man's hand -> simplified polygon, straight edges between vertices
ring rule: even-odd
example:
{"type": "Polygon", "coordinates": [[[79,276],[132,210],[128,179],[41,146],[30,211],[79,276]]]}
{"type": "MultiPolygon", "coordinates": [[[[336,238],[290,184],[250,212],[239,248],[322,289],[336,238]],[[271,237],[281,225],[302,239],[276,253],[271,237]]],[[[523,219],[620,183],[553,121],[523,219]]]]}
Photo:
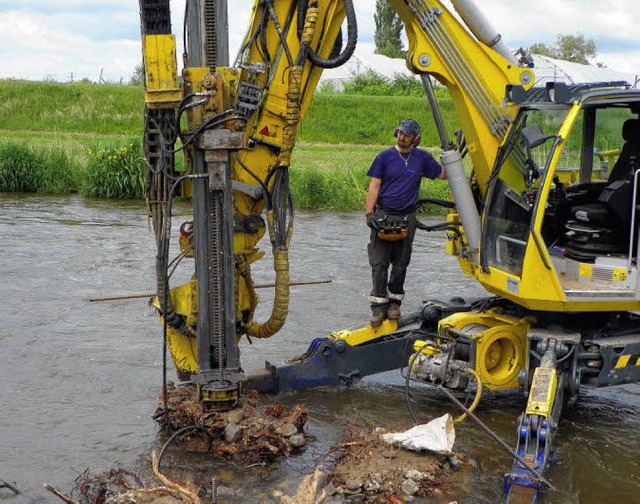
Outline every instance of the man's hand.
{"type": "Polygon", "coordinates": [[[373,212],[370,212],[366,214],[366,223],[368,227],[374,230],[378,230],[379,228],[378,223],[375,221],[373,212]]]}

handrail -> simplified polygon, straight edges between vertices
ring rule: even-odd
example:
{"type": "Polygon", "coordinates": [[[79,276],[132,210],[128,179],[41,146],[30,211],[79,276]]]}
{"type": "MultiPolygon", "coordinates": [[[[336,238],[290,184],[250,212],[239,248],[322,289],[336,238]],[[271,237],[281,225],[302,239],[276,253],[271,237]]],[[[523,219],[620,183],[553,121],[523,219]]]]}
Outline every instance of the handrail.
{"type": "MultiPolygon", "coordinates": [[[[634,172],[633,183],[633,192],[631,210],[631,218],[630,233],[629,246],[627,268],[627,272],[631,271],[633,248],[634,236],[635,232],[636,210],[637,201],[638,193],[638,180],[640,173],[640,169],[638,169],[634,172]]],[[[636,250],[640,252],[640,234],[639,232],[637,241],[638,241],[636,250]]]]}

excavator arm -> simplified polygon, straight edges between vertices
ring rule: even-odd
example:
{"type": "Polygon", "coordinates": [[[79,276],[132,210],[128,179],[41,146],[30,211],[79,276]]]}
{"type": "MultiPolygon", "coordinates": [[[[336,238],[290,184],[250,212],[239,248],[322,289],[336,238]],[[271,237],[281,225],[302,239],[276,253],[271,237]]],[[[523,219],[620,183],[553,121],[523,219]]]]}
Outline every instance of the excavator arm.
{"type": "MultiPolygon", "coordinates": [[[[185,377],[209,368],[238,367],[235,346],[241,336],[268,338],[280,329],[286,320],[289,294],[288,251],[294,216],[288,181],[291,154],[300,122],[306,113],[322,70],[344,64],[355,50],[357,27],[352,1],[256,1],[248,30],[233,67],[220,55],[221,15],[226,14],[223,1],[193,0],[187,3],[183,83],[178,86],[175,41],[170,33],[168,1],[140,0],[146,75],[146,111],[147,196],[158,243],[158,298],[154,301],[167,327],[169,347],[180,374],[185,377]],[[168,286],[168,228],[171,218],[165,203],[177,194],[194,196],[194,219],[181,227],[181,253],[195,258],[195,274],[187,283],[173,289],[168,286]],[[259,301],[251,277],[251,265],[263,256],[257,245],[266,232],[273,252],[276,282],[274,306],[268,319],[259,323],[254,316],[259,301]],[[185,172],[175,172],[173,152],[185,152],[185,172]],[[346,41],[342,48],[342,28],[346,17],[346,41]]],[[[438,1],[395,0],[391,2],[404,23],[409,41],[408,64],[430,90],[431,76],[447,88],[457,111],[473,166],[472,177],[466,176],[460,156],[443,125],[437,122],[444,152],[442,156],[456,204],[448,218],[460,231],[450,236],[451,248],[468,274],[476,272],[480,235],[480,216],[492,166],[516,110],[503,105],[505,90],[510,85],[529,87],[533,80],[532,70],[519,66],[471,2],[454,1],[475,35],[438,1]]],[[[439,114],[437,101],[431,100],[434,117],[439,114]]]]}

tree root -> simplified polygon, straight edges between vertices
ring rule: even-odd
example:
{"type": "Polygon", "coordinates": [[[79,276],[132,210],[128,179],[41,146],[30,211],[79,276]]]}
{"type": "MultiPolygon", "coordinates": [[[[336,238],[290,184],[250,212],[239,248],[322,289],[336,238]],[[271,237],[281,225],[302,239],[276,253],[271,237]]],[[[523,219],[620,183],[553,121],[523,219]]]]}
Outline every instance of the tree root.
{"type": "Polygon", "coordinates": [[[201,504],[200,496],[178,483],[163,475],[159,470],[157,456],[155,450],[152,453],[152,470],[157,479],[167,488],[179,494],[187,499],[191,504],[201,504]]]}
{"type": "Polygon", "coordinates": [[[54,494],[55,495],[68,504],[79,504],[79,503],[61,492],[61,491],[51,485],[47,483],[43,483],[43,487],[54,494]]]}

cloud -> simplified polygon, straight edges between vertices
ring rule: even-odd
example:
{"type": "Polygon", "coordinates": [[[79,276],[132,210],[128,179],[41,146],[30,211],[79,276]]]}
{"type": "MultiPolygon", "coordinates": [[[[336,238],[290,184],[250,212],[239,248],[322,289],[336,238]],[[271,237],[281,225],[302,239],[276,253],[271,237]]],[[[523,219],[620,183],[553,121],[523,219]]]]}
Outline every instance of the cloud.
{"type": "MultiPolygon", "coordinates": [[[[0,44],[3,48],[0,77],[42,79],[48,76],[61,81],[85,77],[95,81],[102,75],[108,81],[128,80],[141,60],[139,5],[133,0],[0,0],[0,44]]],[[[598,51],[596,61],[618,70],[640,75],[640,44],[636,29],[640,22],[640,9],[630,9],[628,0],[538,0],[534,2],[522,0],[483,0],[476,3],[511,48],[527,47],[536,42],[553,43],[558,34],[580,34],[595,41],[598,51]]],[[[248,27],[253,0],[233,0],[229,3],[229,34],[230,56],[232,62],[248,27]]],[[[358,21],[359,43],[364,44],[373,42],[375,2],[371,0],[354,0],[358,21]]],[[[185,0],[171,0],[172,31],[176,34],[178,54],[182,53],[182,22],[185,0]]]]}
{"type": "Polygon", "coordinates": [[[527,39],[540,40],[546,37],[553,39],[557,33],[573,33],[580,32],[589,38],[606,33],[614,33],[622,38],[636,38],[634,27],[640,19],[640,11],[629,9],[628,3],[614,0],[603,0],[599,2],[580,0],[538,0],[534,2],[519,0],[513,0],[508,3],[500,0],[484,0],[478,3],[478,7],[503,34],[514,35],[519,34],[527,39]]]}
{"type": "Polygon", "coordinates": [[[20,11],[0,12],[0,45],[4,48],[3,63],[0,67],[0,77],[12,77],[41,80],[41,79],[65,81],[72,79],[77,80],[85,78],[96,81],[102,76],[105,80],[116,81],[129,78],[141,60],[141,50],[139,40],[129,38],[107,39],[98,38],[92,39],[88,35],[58,28],[45,14],[33,14],[26,16],[20,11]]]}
{"type": "MultiPolygon", "coordinates": [[[[527,47],[537,42],[554,43],[558,34],[572,35],[581,34],[587,39],[593,39],[599,53],[608,55],[632,46],[639,47],[637,27],[640,23],[640,9],[629,9],[629,1],[613,0],[592,1],[578,0],[539,0],[535,2],[520,0],[513,0],[507,3],[501,0],[485,0],[477,3],[480,9],[503,36],[508,46],[515,48],[519,46],[527,47]]],[[[640,59],[635,59],[636,71],[640,73],[640,59]]]]}

